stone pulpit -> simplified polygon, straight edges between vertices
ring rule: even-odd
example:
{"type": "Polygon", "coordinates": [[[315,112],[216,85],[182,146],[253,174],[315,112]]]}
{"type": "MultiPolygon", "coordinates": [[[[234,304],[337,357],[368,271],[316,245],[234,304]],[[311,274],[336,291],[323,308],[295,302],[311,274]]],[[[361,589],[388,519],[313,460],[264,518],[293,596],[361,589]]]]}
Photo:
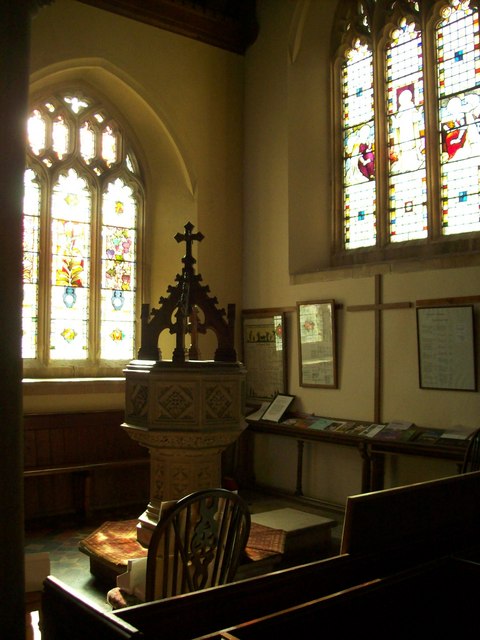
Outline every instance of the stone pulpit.
{"type": "Polygon", "coordinates": [[[158,521],[162,501],[176,500],[196,490],[221,486],[221,453],[237,439],[244,427],[245,368],[237,359],[234,344],[235,306],[228,304],[228,312],[217,308],[217,299],[209,296],[209,286],[201,285],[202,277],[195,273],[192,243],[203,239],[202,233],[193,233],[193,224],[187,223],[184,234],[175,235],[177,242],[186,242],[182,272],[176,276],[176,285],[168,287],[168,297],[160,297],[161,308],[150,310],[148,303],[142,309],[141,345],[138,355],[126,368],[126,400],[124,429],[130,437],[149,450],[151,463],[149,504],[139,519],[137,530],[137,541],[147,546],[153,529],[158,521]],[[217,348],[212,361],[199,360],[198,336],[212,330],[217,340],[217,348]],[[175,346],[171,360],[163,360],[158,344],[160,333],[165,330],[176,336],[175,346]],[[185,346],[189,336],[190,347],[185,346]]]}

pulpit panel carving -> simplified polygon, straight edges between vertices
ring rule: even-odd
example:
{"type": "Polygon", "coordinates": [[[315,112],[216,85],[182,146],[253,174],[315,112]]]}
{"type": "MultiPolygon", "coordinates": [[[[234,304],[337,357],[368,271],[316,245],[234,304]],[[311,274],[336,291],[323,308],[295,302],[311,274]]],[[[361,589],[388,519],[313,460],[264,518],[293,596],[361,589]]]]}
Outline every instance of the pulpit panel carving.
{"type": "Polygon", "coordinates": [[[132,383],[127,380],[126,389],[126,406],[125,413],[127,418],[136,424],[145,423],[147,419],[148,411],[148,405],[149,399],[148,386],[145,384],[132,383]]]}
{"type": "Polygon", "coordinates": [[[205,386],[206,416],[206,424],[218,421],[224,422],[238,418],[238,398],[237,385],[215,383],[211,384],[207,383],[205,386]]]}
{"type": "Polygon", "coordinates": [[[154,414],[151,418],[152,423],[159,424],[172,425],[172,421],[176,428],[183,426],[190,427],[194,426],[199,423],[196,418],[199,392],[199,387],[198,383],[189,383],[188,381],[184,383],[156,383],[154,395],[156,402],[153,408],[154,414]]]}

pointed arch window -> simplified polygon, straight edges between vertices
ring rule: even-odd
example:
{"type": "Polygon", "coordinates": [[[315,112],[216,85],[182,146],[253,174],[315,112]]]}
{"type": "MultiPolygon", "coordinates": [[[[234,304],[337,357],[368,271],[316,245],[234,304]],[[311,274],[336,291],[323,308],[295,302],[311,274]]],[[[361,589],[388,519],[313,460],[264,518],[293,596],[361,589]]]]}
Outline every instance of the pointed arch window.
{"type": "Polygon", "coordinates": [[[342,132],[341,141],[336,146],[338,172],[335,193],[336,230],[333,263],[338,264],[464,253],[480,249],[480,60],[478,4],[472,0],[449,0],[425,2],[406,0],[347,0],[340,2],[334,27],[335,53],[334,74],[338,104],[337,118],[342,132]]]}
{"type": "Polygon", "coordinates": [[[123,129],[102,104],[79,91],[56,93],[34,103],[28,119],[24,201],[23,337],[22,350],[26,369],[39,372],[65,370],[69,373],[88,375],[121,367],[135,355],[139,252],[144,193],[138,163],[123,129]]]}

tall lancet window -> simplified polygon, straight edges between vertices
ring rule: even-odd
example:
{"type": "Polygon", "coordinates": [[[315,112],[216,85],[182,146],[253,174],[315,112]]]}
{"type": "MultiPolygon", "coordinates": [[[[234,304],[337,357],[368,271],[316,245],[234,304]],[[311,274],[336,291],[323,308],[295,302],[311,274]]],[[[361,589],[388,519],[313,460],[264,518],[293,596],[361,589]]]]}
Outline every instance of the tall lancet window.
{"type": "Polygon", "coordinates": [[[77,91],[57,93],[35,102],[28,119],[27,168],[25,172],[24,217],[24,248],[23,355],[27,370],[42,372],[55,369],[82,375],[123,366],[135,353],[137,302],[139,232],[143,208],[143,189],[137,162],[122,128],[103,106],[91,97],[77,91]]]}
{"type": "Polygon", "coordinates": [[[335,229],[332,265],[424,258],[465,254],[480,250],[480,52],[478,3],[471,0],[448,0],[425,2],[410,0],[344,0],[339,2],[332,37],[334,56],[334,82],[337,108],[334,117],[341,135],[341,143],[335,143],[335,229]]]}
{"type": "Polygon", "coordinates": [[[457,2],[445,6],[442,11],[443,20],[438,24],[435,33],[437,64],[437,88],[439,100],[439,115],[441,154],[441,226],[445,235],[480,230],[480,202],[479,193],[480,171],[480,66],[479,21],[478,10],[468,2],[457,2]]]}
{"type": "Polygon", "coordinates": [[[373,55],[367,44],[356,38],[355,44],[346,51],[346,59],[342,67],[342,122],[344,146],[343,173],[344,199],[344,230],[345,244],[346,248],[366,247],[374,245],[376,237],[376,195],[375,172],[375,134],[373,78],[373,55]]]}
{"type": "Polygon", "coordinates": [[[386,90],[389,170],[388,175],[390,236],[392,243],[427,237],[427,196],[423,68],[423,59],[422,36],[413,20],[402,17],[392,33],[391,40],[386,49],[386,90]]]}

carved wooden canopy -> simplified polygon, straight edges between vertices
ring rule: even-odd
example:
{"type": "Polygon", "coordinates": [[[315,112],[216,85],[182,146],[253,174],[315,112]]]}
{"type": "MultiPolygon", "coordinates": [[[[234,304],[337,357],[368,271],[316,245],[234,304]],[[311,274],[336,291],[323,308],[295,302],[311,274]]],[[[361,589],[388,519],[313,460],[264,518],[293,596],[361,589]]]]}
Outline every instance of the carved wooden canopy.
{"type": "Polygon", "coordinates": [[[182,260],[184,266],[181,273],[176,276],[177,285],[168,287],[169,297],[160,297],[161,308],[150,311],[149,304],[142,304],[142,325],[141,346],[137,357],[142,360],[162,360],[158,342],[159,334],[166,329],[176,336],[176,344],[171,361],[180,364],[186,362],[185,343],[185,334],[191,334],[191,346],[188,354],[189,360],[199,360],[198,341],[198,333],[205,334],[208,328],[216,334],[217,346],[214,357],[215,362],[236,362],[236,353],[234,346],[235,305],[229,303],[227,315],[224,309],[217,309],[217,298],[208,296],[210,290],[208,285],[201,286],[201,274],[195,274],[194,265],[196,261],[192,255],[192,241],[202,241],[204,237],[200,232],[193,233],[193,226],[190,222],[185,225],[185,234],[178,233],[174,236],[177,242],[186,241],[186,253],[182,260]]]}
{"type": "Polygon", "coordinates": [[[242,54],[255,41],[258,31],[255,9],[256,0],[78,0],[84,3],[167,30],[228,50],[242,54]]]}

